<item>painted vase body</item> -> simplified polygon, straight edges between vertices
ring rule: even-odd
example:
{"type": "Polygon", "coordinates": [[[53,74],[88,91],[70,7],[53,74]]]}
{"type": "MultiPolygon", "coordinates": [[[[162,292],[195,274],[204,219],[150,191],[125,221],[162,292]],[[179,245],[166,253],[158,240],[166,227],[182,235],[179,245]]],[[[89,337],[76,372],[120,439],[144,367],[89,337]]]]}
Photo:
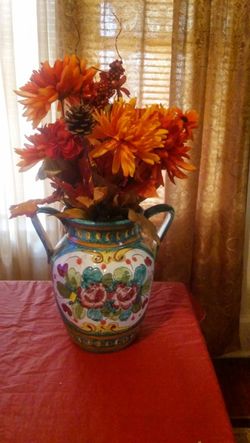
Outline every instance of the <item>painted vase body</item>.
{"type": "MultiPolygon", "coordinates": [[[[157,245],[143,236],[139,225],[127,220],[105,223],[99,223],[79,219],[65,220],[66,234],[53,251],[48,246],[48,239],[41,238],[41,226],[37,227],[37,218],[33,223],[47,250],[51,265],[52,280],[56,301],[61,315],[69,334],[75,343],[87,350],[98,352],[106,352],[118,350],[128,345],[135,339],[144,316],[149,300],[154,271],[154,264],[157,245]]],[[[168,226],[172,219],[171,214],[168,221],[168,226]]]]}

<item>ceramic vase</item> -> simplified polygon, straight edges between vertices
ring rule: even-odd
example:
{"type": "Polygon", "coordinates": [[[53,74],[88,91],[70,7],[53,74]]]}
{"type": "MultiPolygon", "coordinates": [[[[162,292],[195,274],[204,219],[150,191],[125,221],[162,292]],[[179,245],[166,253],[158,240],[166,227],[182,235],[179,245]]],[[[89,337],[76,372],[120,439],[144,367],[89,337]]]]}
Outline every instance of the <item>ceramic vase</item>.
{"type": "MultiPolygon", "coordinates": [[[[150,299],[150,293],[154,275],[154,265],[157,252],[157,243],[143,233],[139,225],[129,220],[123,220],[111,222],[99,222],[77,219],[67,219],[63,220],[66,232],[64,236],[54,250],[36,214],[32,219],[33,224],[39,236],[45,247],[51,267],[52,282],[56,301],[62,318],[70,336],[75,343],[86,350],[97,352],[108,352],[122,349],[127,346],[136,338],[150,299]]],[[[160,239],[165,235],[172,221],[174,214],[173,208],[163,204],[154,206],[145,211],[144,215],[148,218],[160,212],[165,212],[166,216],[158,232],[160,239]]],[[[54,209],[48,208],[40,211],[53,214],[54,209]]]]}

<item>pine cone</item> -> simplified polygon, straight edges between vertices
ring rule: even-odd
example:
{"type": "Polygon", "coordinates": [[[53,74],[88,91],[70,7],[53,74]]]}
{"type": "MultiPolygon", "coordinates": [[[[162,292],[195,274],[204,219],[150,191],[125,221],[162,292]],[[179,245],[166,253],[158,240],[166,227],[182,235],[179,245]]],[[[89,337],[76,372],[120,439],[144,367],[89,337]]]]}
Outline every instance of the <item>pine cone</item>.
{"type": "Polygon", "coordinates": [[[92,115],[90,106],[83,104],[73,106],[66,112],[65,121],[69,131],[75,135],[85,135],[90,134],[95,123],[95,121],[92,115]]]}

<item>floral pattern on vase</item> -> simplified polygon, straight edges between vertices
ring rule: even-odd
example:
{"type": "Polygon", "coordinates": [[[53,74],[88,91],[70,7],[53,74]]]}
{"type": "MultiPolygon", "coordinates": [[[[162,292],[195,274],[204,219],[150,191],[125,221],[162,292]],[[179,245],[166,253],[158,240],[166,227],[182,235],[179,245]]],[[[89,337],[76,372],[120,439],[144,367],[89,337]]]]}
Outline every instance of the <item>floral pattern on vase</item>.
{"type": "Polygon", "coordinates": [[[54,287],[59,307],[70,322],[74,323],[78,327],[87,332],[94,332],[105,333],[109,331],[121,331],[136,324],[143,318],[149,298],[149,294],[153,277],[153,261],[149,254],[139,249],[126,248],[126,253],[122,255],[122,259],[115,260],[115,257],[106,264],[104,258],[97,263],[95,261],[95,254],[85,254],[84,263],[82,256],[67,254],[56,259],[53,267],[54,279],[54,287]]]}

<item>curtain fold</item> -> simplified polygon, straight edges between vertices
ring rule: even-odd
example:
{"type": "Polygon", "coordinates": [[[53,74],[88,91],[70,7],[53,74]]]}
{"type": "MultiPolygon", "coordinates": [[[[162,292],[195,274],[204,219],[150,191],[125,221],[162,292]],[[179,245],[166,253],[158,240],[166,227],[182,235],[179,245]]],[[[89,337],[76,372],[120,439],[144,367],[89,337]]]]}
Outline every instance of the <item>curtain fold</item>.
{"type": "Polygon", "coordinates": [[[237,348],[241,296],[244,232],[249,161],[250,129],[250,46],[250,34],[249,30],[250,6],[248,1],[237,2],[215,1],[211,10],[209,48],[206,87],[204,120],[197,206],[196,216],[195,239],[191,279],[193,291],[200,299],[208,314],[203,326],[210,348],[216,353],[237,348]]]}
{"type": "Polygon", "coordinates": [[[205,309],[206,317],[202,325],[209,348],[215,354],[237,349],[239,345],[239,318],[241,298],[242,269],[248,169],[249,165],[250,117],[250,83],[249,34],[250,5],[248,1],[218,1],[208,2],[200,0],[195,2],[176,1],[174,14],[173,49],[170,103],[176,103],[181,106],[191,103],[200,113],[200,126],[195,140],[193,158],[198,167],[196,177],[184,183],[182,189],[167,185],[167,200],[175,207],[177,214],[174,228],[162,248],[159,264],[158,276],[162,279],[174,278],[183,279],[190,287],[205,309]],[[165,257],[165,250],[167,250],[166,272],[162,267],[165,257]]]}
{"type": "MultiPolygon", "coordinates": [[[[32,73],[33,69],[38,69],[41,60],[55,59],[55,34],[53,22],[55,18],[55,9],[54,0],[27,0],[25,4],[25,25],[23,18],[23,4],[18,0],[0,0],[0,36],[1,40],[0,53],[0,104],[1,126],[0,149],[1,160],[0,165],[0,279],[45,279],[49,277],[49,273],[46,255],[42,245],[29,219],[22,217],[15,219],[10,219],[9,206],[26,200],[45,196],[48,185],[40,181],[35,181],[36,173],[34,169],[23,174],[19,173],[17,165],[18,159],[13,149],[22,147],[26,141],[25,135],[30,135],[33,131],[30,125],[22,115],[23,109],[18,103],[18,99],[14,91],[27,82],[32,73]]],[[[57,221],[43,218],[43,222],[53,243],[57,243],[58,237],[57,221]]]]}

